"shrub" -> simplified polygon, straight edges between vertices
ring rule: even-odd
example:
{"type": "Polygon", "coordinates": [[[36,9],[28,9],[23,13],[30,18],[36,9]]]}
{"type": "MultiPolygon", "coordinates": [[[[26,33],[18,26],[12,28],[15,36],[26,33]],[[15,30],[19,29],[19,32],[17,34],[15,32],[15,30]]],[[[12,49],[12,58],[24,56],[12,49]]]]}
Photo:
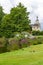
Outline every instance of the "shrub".
{"type": "Polygon", "coordinates": [[[25,47],[29,46],[28,45],[28,41],[25,37],[24,39],[19,40],[19,44],[20,43],[22,48],[25,47]]]}
{"type": "Polygon", "coordinates": [[[35,35],[40,35],[40,31],[32,31],[32,34],[35,35]]]}
{"type": "Polygon", "coordinates": [[[9,43],[8,50],[11,51],[19,49],[18,40],[14,38],[10,38],[12,39],[9,39],[9,43]]]}
{"type": "Polygon", "coordinates": [[[1,38],[0,39],[0,53],[5,52],[7,51],[7,47],[8,43],[5,37],[1,38]]]}
{"type": "Polygon", "coordinates": [[[40,41],[38,41],[37,44],[42,44],[42,42],[40,41]]]}
{"type": "Polygon", "coordinates": [[[12,38],[9,39],[9,43],[8,50],[11,51],[16,50],[26,47],[30,45],[29,42],[29,40],[25,38],[19,38],[19,39],[16,37],[12,38]]]}
{"type": "Polygon", "coordinates": [[[32,31],[32,34],[35,35],[43,35],[43,31],[32,31]]]}

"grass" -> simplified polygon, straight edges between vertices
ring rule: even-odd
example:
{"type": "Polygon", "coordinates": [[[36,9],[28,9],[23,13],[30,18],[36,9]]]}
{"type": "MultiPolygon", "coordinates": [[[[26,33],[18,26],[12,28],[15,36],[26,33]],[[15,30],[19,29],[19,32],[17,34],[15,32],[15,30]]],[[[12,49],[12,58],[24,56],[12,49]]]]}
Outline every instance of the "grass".
{"type": "Polygon", "coordinates": [[[26,48],[22,48],[24,49],[14,51],[1,54],[0,55],[0,65],[43,65],[43,44],[39,44],[41,45],[34,45],[26,48]]]}

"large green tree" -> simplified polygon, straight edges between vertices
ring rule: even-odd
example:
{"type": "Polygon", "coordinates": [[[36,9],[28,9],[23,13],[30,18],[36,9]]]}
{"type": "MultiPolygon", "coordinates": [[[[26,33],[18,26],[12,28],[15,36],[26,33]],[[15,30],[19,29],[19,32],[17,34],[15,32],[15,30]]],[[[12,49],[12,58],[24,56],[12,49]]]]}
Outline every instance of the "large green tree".
{"type": "Polygon", "coordinates": [[[31,13],[27,12],[27,10],[20,2],[19,5],[16,7],[11,9],[11,13],[10,16],[11,14],[11,19],[15,26],[15,31],[16,31],[20,32],[29,30],[30,28],[29,24],[30,24],[29,16],[27,16],[31,13]]]}
{"type": "Polygon", "coordinates": [[[11,9],[10,14],[4,16],[3,21],[2,19],[2,24],[1,24],[4,35],[8,35],[7,34],[11,36],[13,35],[10,35],[14,32],[16,32],[29,31],[30,29],[30,24],[29,26],[30,22],[29,17],[28,15],[31,13],[27,12],[27,10],[20,2],[18,6],[11,9]]]}
{"type": "Polygon", "coordinates": [[[2,27],[1,29],[2,20],[5,14],[4,14],[2,6],[0,6],[0,36],[2,36],[2,27]]]}
{"type": "Polygon", "coordinates": [[[1,24],[3,16],[4,16],[4,14],[2,6],[0,6],[0,24],[1,24]]]}

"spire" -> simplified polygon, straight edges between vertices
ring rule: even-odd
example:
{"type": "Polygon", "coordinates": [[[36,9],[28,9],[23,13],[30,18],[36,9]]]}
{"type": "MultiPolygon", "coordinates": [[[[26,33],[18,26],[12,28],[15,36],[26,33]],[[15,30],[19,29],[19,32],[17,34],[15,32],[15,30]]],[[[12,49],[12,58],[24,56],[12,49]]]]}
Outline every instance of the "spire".
{"type": "Polygon", "coordinates": [[[36,21],[39,21],[38,16],[36,17],[36,21]]]}
{"type": "Polygon", "coordinates": [[[36,19],[35,24],[39,26],[40,26],[39,20],[37,15],[36,19]]]}
{"type": "Polygon", "coordinates": [[[36,17],[36,22],[34,23],[39,23],[39,20],[37,15],[36,17]]]}

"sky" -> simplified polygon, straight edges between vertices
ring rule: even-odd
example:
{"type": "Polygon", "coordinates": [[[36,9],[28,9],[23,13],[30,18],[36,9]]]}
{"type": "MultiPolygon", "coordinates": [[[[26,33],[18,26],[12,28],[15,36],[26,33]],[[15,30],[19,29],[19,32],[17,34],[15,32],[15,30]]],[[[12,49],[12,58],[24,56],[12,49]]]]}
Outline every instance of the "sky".
{"type": "Polygon", "coordinates": [[[17,6],[20,1],[26,8],[27,6],[27,11],[31,13],[30,14],[29,16],[31,20],[31,23],[34,23],[37,15],[39,17],[39,21],[41,24],[41,29],[43,29],[43,0],[0,0],[0,4],[3,8],[5,13],[10,13],[10,9],[14,6],[17,6]]]}

